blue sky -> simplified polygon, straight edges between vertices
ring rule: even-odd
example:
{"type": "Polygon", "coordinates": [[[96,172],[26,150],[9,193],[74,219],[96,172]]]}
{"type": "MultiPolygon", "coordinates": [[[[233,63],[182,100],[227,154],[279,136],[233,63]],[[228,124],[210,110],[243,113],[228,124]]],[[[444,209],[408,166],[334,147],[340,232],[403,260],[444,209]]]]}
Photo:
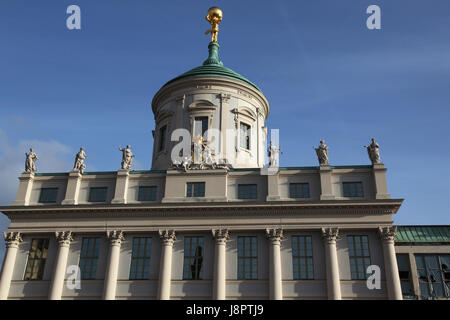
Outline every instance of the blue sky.
{"type": "MultiPolygon", "coordinates": [[[[449,107],[450,95],[450,2],[446,0],[409,0],[385,1],[373,0],[247,1],[73,0],[44,1],[6,0],[0,3],[0,205],[9,205],[14,199],[20,174],[23,170],[24,154],[32,145],[40,158],[37,164],[40,172],[58,172],[71,170],[75,152],[83,145],[87,151],[87,171],[116,171],[121,161],[116,146],[130,144],[136,156],[133,169],[150,169],[151,163],[153,116],[150,106],[154,94],[168,80],[202,63],[206,59],[209,39],[203,32],[209,28],[204,17],[209,6],[218,5],[225,12],[219,35],[220,57],[226,66],[245,76],[260,87],[270,102],[271,110],[267,124],[271,128],[280,128],[280,143],[284,152],[280,160],[280,166],[311,166],[317,163],[313,148],[323,138],[329,147],[330,164],[335,165],[370,164],[364,147],[373,136],[381,145],[381,160],[386,164],[389,191],[394,198],[405,198],[405,203],[394,218],[395,224],[450,224],[450,183],[449,107]],[[73,3],[81,7],[82,30],[71,31],[66,28],[66,8],[73,3]],[[366,8],[374,3],[381,7],[381,30],[368,30],[366,8]]],[[[0,230],[5,231],[8,224],[6,217],[0,215],[0,230]]],[[[4,251],[4,244],[0,243],[0,261],[4,251]]]]}

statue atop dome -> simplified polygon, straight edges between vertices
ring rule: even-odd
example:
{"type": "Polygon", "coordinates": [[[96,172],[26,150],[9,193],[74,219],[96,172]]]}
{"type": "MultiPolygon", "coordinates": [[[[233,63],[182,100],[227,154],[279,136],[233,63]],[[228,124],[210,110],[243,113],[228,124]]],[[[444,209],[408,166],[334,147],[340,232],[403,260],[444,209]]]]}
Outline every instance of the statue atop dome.
{"type": "Polygon", "coordinates": [[[217,42],[217,37],[219,29],[219,24],[222,20],[223,16],[222,10],[220,8],[216,7],[211,7],[208,11],[208,13],[206,17],[206,20],[210,22],[211,25],[211,29],[206,31],[205,34],[211,33],[211,42],[217,42]]]}

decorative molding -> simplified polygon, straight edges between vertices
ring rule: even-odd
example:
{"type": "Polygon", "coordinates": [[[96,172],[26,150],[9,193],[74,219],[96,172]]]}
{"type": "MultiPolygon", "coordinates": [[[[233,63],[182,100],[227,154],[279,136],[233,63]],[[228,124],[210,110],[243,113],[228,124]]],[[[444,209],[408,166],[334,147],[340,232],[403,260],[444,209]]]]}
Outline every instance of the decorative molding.
{"type": "Polygon", "coordinates": [[[274,228],[272,229],[266,228],[266,238],[273,242],[281,242],[283,238],[283,230],[280,228],[274,228]]]}
{"type": "Polygon", "coordinates": [[[66,246],[68,247],[73,240],[71,231],[63,231],[61,232],[55,232],[56,239],[60,247],[61,246],[66,246]]]}
{"type": "Polygon", "coordinates": [[[4,232],[4,239],[6,243],[6,247],[9,248],[17,248],[20,242],[24,241],[23,240],[21,236],[20,232],[4,232]]]}
{"type": "Polygon", "coordinates": [[[124,236],[122,231],[118,230],[114,230],[112,231],[108,231],[107,234],[108,239],[109,237],[110,243],[113,247],[114,245],[119,246],[121,245],[122,241],[124,241],[124,236]]]}
{"type": "Polygon", "coordinates": [[[164,244],[164,245],[168,245],[172,246],[175,240],[176,240],[175,231],[172,230],[170,231],[166,229],[167,230],[159,230],[159,235],[164,244]]]}
{"type": "Polygon", "coordinates": [[[219,228],[221,229],[212,229],[212,234],[214,239],[215,237],[217,245],[218,244],[226,244],[226,243],[229,239],[229,234],[228,229],[223,229],[219,228]]]}
{"type": "Polygon", "coordinates": [[[397,227],[395,226],[388,226],[386,227],[379,227],[379,235],[382,240],[390,242],[390,241],[394,242],[396,233],[397,231],[397,227]]]}
{"type": "Polygon", "coordinates": [[[340,239],[339,236],[339,229],[337,228],[322,228],[322,238],[329,243],[331,242],[335,242],[340,239]]]}
{"type": "Polygon", "coordinates": [[[229,103],[229,101],[231,98],[231,94],[221,93],[220,96],[222,103],[229,103]]]}

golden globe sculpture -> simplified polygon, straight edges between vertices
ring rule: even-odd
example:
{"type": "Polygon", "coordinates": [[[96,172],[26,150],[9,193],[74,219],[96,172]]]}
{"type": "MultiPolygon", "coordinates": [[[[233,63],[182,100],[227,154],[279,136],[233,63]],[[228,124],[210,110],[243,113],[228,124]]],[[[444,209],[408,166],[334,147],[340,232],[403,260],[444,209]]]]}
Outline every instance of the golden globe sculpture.
{"type": "Polygon", "coordinates": [[[219,29],[219,24],[222,20],[223,16],[222,10],[220,8],[216,7],[211,7],[208,11],[206,18],[206,20],[210,22],[211,25],[211,29],[206,31],[205,34],[211,33],[211,42],[217,42],[217,37],[219,29]]]}

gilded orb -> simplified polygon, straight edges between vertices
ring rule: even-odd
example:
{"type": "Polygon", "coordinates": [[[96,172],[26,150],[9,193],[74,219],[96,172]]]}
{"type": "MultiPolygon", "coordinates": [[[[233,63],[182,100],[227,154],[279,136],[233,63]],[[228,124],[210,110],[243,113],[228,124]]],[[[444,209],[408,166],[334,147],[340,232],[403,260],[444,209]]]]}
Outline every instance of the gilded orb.
{"type": "Polygon", "coordinates": [[[211,7],[208,11],[206,18],[210,23],[214,23],[212,22],[218,23],[222,20],[223,16],[222,10],[220,8],[216,7],[211,7]]]}

